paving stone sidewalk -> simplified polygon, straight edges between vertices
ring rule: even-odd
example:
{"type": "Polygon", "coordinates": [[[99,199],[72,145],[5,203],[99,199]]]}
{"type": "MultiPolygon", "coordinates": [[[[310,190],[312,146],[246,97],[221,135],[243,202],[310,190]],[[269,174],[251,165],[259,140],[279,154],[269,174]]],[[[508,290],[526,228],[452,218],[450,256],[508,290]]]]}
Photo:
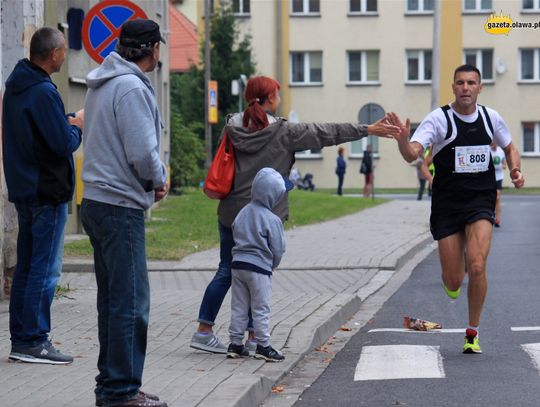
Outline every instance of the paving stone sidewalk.
{"type": "MultiPolygon", "coordinates": [[[[303,355],[323,343],[358,310],[363,300],[381,287],[404,262],[431,242],[428,223],[429,202],[393,201],[386,204],[328,222],[293,229],[287,232],[288,246],[281,267],[274,275],[271,325],[273,346],[284,351],[286,358],[284,363],[268,364],[251,358],[236,360],[193,350],[189,345],[203,292],[214,273],[218,260],[218,250],[210,250],[192,255],[179,262],[150,262],[150,280],[152,295],[148,348],[142,389],[157,394],[172,407],[203,406],[258,406],[270,392],[273,385],[297,364],[303,355]]],[[[9,362],[8,303],[0,301],[0,356],[0,379],[0,406],[42,407],[63,406],[75,407],[94,405],[93,389],[98,347],[97,339],[96,288],[93,273],[85,272],[91,269],[91,264],[66,258],[62,282],[73,290],[54,302],[52,340],[62,350],[75,355],[75,362],[68,366],[35,365],[9,362]]],[[[227,343],[231,299],[227,296],[215,326],[219,336],[227,343]]]]}

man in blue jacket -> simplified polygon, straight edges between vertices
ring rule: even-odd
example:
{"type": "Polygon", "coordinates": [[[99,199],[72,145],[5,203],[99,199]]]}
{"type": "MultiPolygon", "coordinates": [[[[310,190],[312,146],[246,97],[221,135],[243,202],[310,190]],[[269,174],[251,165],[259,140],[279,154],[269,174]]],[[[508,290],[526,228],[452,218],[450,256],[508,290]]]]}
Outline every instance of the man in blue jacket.
{"type": "Polygon", "coordinates": [[[74,117],[67,117],[60,95],[50,77],[52,73],[59,71],[65,58],[66,46],[63,34],[56,29],[45,27],[36,31],[31,40],[30,49],[30,59],[20,60],[7,80],[3,103],[3,166],[7,184],[9,201],[15,204],[18,215],[17,265],[12,284],[10,304],[10,329],[12,346],[9,359],[35,363],[65,364],[73,362],[73,357],[63,354],[54,347],[48,337],[51,327],[50,308],[61,272],[63,249],[64,228],[67,218],[68,202],[72,197],[74,189],[74,169],[72,153],[80,146],[83,121],[82,110],[74,117]]]}

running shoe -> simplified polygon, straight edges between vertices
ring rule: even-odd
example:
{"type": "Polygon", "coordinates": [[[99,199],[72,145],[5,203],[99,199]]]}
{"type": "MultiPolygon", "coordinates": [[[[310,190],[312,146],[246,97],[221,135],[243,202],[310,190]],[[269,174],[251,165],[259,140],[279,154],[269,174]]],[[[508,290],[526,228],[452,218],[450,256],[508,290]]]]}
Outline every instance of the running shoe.
{"type": "Polygon", "coordinates": [[[443,282],[443,287],[445,292],[450,298],[455,300],[456,299],[459,297],[461,289],[461,287],[456,290],[453,291],[447,288],[445,284],[443,282]]]}
{"type": "Polygon", "coordinates": [[[203,333],[197,332],[193,334],[191,344],[190,342],[190,347],[199,350],[206,351],[206,352],[223,354],[227,353],[227,348],[213,332],[209,332],[203,333]]]}
{"type": "Polygon", "coordinates": [[[246,357],[250,356],[248,351],[243,344],[238,345],[236,344],[230,343],[227,352],[227,358],[235,358],[246,357]]]}
{"type": "Polygon", "coordinates": [[[467,329],[466,332],[465,341],[463,349],[463,353],[471,353],[480,354],[483,352],[482,351],[479,344],[479,340],[477,335],[477,331],[476,331],[472,329],[467,329]]]}

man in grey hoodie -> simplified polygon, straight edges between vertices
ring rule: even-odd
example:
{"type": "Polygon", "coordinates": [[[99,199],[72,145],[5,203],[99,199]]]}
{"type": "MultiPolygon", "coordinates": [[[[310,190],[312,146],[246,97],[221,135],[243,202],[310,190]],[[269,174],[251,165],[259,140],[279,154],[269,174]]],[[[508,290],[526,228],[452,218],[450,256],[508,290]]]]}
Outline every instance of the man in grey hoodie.
{"type": "Polygon", "coordinates": [[[116,51],[109,54],[100,67],[89,73],[87,77],[88,91],[85,104],[85,114],[88,125],[85,132],[83,173],[84,191],[81,212],[82,222],[93,246],[96,279],[98,288],[97,301],[100,351],[98,361],[99,373],[96,377],[96,406],[121,406],[167,407],[157,397],[140,391],[146,351],[150,298],[145,248],[144,211],[165,196],[168,190],[165,167],[159,156],[161,121],[153,89],[145,72],[152,72],[158,64],[161,37],[158,24],[150,20],[132,20],[122,26],[116,51]]]}
{"type": "Polygon", "coordinates": [[[251,192],[251,202],[240,210],[232,225],[232,231],[235,244],[232,250],[232,289],[230,335],[231,342],[228,348],[227,357],[234,358],[250,355],[243,344],[244,333],[248,325],[248,313],[251,308],[255,338],[257,342],[255,358],[271,362],[283,361],[285,356],[270,346],[269,322],[272,287],[271,277],[273,270],[278,266],[285,251],[285,236],[281,219],[271,211],[274,207],[285,195],[286,185],[284,178],[274,169],[265,167],[258,171],[253,181],[251,192]]]}

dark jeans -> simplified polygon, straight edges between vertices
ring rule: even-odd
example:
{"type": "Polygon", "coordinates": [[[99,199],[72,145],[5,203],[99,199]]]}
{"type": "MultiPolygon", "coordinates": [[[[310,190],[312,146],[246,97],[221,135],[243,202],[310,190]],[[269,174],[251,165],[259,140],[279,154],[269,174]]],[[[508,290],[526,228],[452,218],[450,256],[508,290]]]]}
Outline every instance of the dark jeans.
{"type": "Polygon", "coordinates": [[[18,216],[17,264],[13,279],[10,301],[10,325],[11,341],[14,346],[34,347],[47,341],[51,326],[50,310],[56,286],[61,274],[64,240],[64,228],[67,218],[67,203],[56,205],[40,205],[16,204],[18,216]]]}
{"type": "Polygon", "coordinates": [[[344,173],[337,173],[338,179],[338,184],[337,193],[338,195],[342,195],[342,188],[344,180],[344,173]]]}
{"type": "Polygon", "coordinates": [[[138,393],[141,383],[146,351],[150,296],[145,247],[144,211],[83,199],[80,218],[94,248],[94,258],[97,287],[98,332],[100,347],[97,365],[100,373],[96,376],[96,394],[102,398],[105,404],[127,400],[138,393]]]}
{"type": "MultiPolygon", "coordinates": [[[[232,279],[231,269],[232,257],[232,250],[234,243],[232,229],[225,226],[218,222],[218,228],[220,236],[220,261],[217,272],[212,280],[206,288],[200,308],[198,322],[212,326],[215,324],[215,320],[220,309],[223,301],[231,285],[232,279]]],[[[249,316],[248,329],[252,330],[253,325],[250,311],[249,316]]]]}
{"type": "Polygon", "coordinates": [[[426,180],[424,179],[419,179],[419,188],[418,193],[417,200],[422,200],[423,195],[425,188],[426,180]]]}

